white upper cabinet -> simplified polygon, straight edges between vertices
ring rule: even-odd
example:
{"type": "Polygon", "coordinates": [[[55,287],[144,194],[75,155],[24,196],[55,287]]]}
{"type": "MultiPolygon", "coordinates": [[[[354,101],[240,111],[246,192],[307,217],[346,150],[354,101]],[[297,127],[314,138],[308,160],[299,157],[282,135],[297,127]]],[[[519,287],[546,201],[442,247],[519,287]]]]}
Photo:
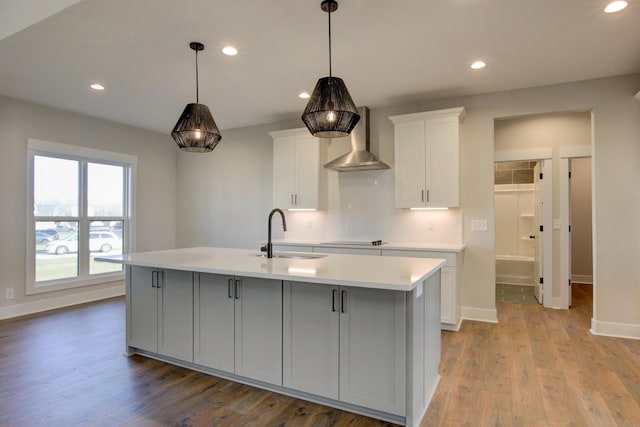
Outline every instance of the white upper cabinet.
{"type": "Polygon", "coordinates": [[[326,199],[326,174],[321,164],[321,155],[324,145],[320,139],[312,136],[306,128],[270,132],[273,142],[273,170],[274,192],[274,207],[286,209],[321,209],[325,207],[326,199]]]}
{"type": "Polygon", "coordinates": [[[388,117],[394,124],[395,150],[395,200],[397,208],[446,207],[459,207],[459,126],[465,115],[464,107],[388,117]]]}

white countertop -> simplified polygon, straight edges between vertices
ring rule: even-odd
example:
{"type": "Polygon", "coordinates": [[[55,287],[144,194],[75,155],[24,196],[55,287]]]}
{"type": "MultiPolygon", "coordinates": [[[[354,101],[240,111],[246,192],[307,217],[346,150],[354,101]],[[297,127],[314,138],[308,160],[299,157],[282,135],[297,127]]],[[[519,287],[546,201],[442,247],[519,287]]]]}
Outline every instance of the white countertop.
{"type": "Polygon", "coordinates": [[[199,272],[306,282],[405,291],[411,291],[420,283],[446,263],[444,259],[397,257],[373,257],[366,255],[353,255],[331,254],[315,259],[268,258],[260,256],[257,250],[203,247],[96,257],[96,260],[128,265],[152,267],[199,272]]]}
{"type": "MultiPolygon", "coordinates": [[[[323,241],[318,241],[290,240],[279,239],[272,242],[275,245],[306,246],[331,247],[336,247],[353,248],[402,250],[428,251],[435,252],[449,252],[458,253],[464,251],[466,244],[443,244],[421,243],[410,243],[388,242],[381,245],[356,245],[358,244],[351,245],[339,244],[323,241]]],[[[260,242],[263,244],[266,242],[260,242]]]]}

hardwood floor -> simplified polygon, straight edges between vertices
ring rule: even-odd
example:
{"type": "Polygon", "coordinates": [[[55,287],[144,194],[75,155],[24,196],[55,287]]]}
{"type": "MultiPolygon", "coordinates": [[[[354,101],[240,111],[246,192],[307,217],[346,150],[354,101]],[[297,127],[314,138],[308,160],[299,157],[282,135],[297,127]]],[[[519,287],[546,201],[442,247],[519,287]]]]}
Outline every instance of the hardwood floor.
{"type": "MultiPolygon", "coordinates": [[[[139,356],[124,357],[124,303],[121,298],[0,322],[0,426],[372,426],[388,424],[364,417],[246,386],[139,356]]],[[[422,426],[519,426],[523,425],[640,426],[640,341],[593,336],[589,331],[592,304],[590,286],[574,284],[573,307],[570,311],[548,310],[536,305],[498,303],[499,324],[464,321],[460,332],[442,332],[441,381],[422,426]]]]}
{"type": "Polygon", "coordinates": [[[527,305],[497,302],[499,324],[464,321],[460,332],[443,332],[442,339],[443,358],[441,365],[441,382],[429,408],[425,425],[433,426],[640,426],[640,341],[591,335],[589,330],[592,313],[592,296],[591,285],[573,285],[573,306],[569,311],[546,309],[538,305],[527,305]]]}
{"type": "Polygon", "coordinates": [[[16,319],[0,321],[0,426],[22,427],[39,426],[282,426],[383,426],[391,424],[247,386],[139,356],[124,357],[125,319],[124,299],[114,299],[16,319]]]}

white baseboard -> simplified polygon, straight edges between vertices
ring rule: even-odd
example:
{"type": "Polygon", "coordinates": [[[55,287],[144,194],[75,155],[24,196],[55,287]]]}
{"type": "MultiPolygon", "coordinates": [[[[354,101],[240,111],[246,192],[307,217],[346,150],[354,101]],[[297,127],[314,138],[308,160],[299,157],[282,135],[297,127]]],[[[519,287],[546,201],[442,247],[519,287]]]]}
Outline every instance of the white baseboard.
{"type": "Polygon", "coordinates": [[[640,324],[630,324],[611,322],[599,321],[592,317],[590,332],[595,335],[609,336],[612,337],[634,339],[640,339],[640,324]]]}
{"type": "Polygon", "coordinates": [[[446,323],[441,323],[441,330],[444,330],[456,332],[459,331],[463,320],[462,318],[459,318],[457,323],[456,324],[446,323]]]}
{"type": "MultiPolygon", "coordinates": [[[[562,299],[559,297],[555,298],[551,298],[551,303],[550,301],[549,305],[545,304],[545,308],[562,309],[567,309],[567,307],[563,307],[562,303],[562,299]]],[[[544,302],[547,302],[546,298],[545,300],[544,298],[544,302]]]]}
{"type": "Polygon", "coordinates": [[[462,306],[461,309],[461,318],[465,320],[481,321],[483,322],[498,323],[497,314],[497,309],[487,309],[471,307],[466,307],[462,306]]]}
{"type": "Polygon", "coordinates": [[[12,305],[8,306],[0,307],[0,320],[51,310],[70,306],[125,295],[125,287],[124,283],[117,286],[75,294],[12,305]]]}
{"type": "Polygon", "coordinates": [[[593,277],[590,275],[571,275],[571,279],[572,283],[591,284],[593,284],[593,277]]]}

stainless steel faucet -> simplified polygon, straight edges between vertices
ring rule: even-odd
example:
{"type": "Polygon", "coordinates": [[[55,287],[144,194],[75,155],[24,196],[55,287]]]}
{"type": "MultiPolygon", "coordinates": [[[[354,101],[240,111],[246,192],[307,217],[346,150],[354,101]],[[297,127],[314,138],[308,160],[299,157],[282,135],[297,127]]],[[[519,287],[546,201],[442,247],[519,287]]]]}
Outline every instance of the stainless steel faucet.
{"type": "Polygon", "coordinates": [[[278,208],[274,208],[270,213],[268,219],[268,242],[266,248],[267,258],[272,258],[273,256],[272,239],[271,234],[272,236],[271,230],[272,218],[274,213],[278,212],[282,219],[283,231],[287,231],[285,216],[283,211],[278,208]]]}

